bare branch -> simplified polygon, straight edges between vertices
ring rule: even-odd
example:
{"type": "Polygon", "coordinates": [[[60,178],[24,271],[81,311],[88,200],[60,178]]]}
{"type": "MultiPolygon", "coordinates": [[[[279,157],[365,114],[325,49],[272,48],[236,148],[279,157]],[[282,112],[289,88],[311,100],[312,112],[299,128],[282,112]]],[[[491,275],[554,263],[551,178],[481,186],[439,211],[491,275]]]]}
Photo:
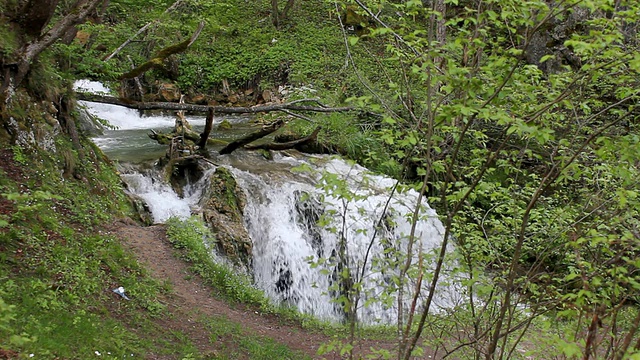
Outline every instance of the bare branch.
{"type": "MultiPolygon", "coordinates": [[[[105,62],[108,61],[116,55],[125,47],[135,38],[142,33],[152,25],[159,23],[159,18],[148,23],[138,30],[135,34],[130,37],[114,51],[104,59],[105,62]]],[[[177,0],[175,3],[165,10],[164,14],[167,14],[175,9],[181,4],[182,0],[177,0]]]]}

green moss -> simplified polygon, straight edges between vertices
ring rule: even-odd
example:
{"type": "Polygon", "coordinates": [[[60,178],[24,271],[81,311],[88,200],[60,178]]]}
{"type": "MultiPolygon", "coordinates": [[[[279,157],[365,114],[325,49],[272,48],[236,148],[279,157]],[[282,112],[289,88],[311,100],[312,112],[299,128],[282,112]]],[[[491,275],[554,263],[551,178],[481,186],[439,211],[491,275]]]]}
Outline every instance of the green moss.
{"type": "Polygon", "coordinates": [[[226,119],[224,119],[218,126],[218,130],[228,130],[232,129],[232,124],[226,119]]]}

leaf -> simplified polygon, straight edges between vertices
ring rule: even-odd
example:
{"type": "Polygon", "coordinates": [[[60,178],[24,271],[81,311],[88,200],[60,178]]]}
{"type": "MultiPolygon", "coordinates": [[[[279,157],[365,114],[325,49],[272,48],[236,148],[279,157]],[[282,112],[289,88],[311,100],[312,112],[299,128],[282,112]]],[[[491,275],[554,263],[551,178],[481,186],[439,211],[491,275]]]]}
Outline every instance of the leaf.
{"type": "Polygon", "coordinates": [[[541,64],[551,59],[555,58],[555,56],[553,55],[545,55],[539,60],[539,64],[540,62],[541,64]]]}
{"type": "Polygon", "coordinates": [[[351,37],[349,37],[349,43],[351,46],[355,46],[359,40],[359,37],[353,36],[351,37]]]}

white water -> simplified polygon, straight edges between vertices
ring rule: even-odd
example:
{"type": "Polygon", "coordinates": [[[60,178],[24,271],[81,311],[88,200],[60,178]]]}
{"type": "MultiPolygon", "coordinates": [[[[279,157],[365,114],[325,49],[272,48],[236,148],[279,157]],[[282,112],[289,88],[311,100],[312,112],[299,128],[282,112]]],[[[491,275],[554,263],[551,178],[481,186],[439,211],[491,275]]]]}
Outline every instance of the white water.
{"type": "Polygon", "coordinates": [[[148,206],[153,216],[154,223],[163,223],[171,217],[177,217],[183,219],[190,217],[193,212],[197,211],[197,205],[203,189],[206,185],[206,176],[196,183],[190,186],[185,187],[184,192],[185,196],[181,197],[167,184],[162,181],[160,174],[148,172],[146,174],[136,173],[126,173],[121,175],[122,179],[127,183],[130,191],[144,200],[148,206]]]}
{"type": "MultiPolygon", "coordinates": [[[[349,264],[352,274],[360,274],[370,243],[371,249],[365,267],[365,283],[362,297],[358,311],[358,318],[365,323],[394,323],[397,316],[397,303],[391,289],[392,277],[399,272],[385,253],[391,247],[405,247],[412,226],[405,217],[412,212],[419,195],[413,189],[396,195],[389,201],[390,188],[395,184],[393,179],[367,174],[367,170],[339,159],[324,159],[317,165],[287,157],[276,157],[275,162],[297,164],[303,163],[314,168],[316,181],[323,174],[332,174],[349,183],[349,191],[360,197],[349,202],[330,196],[304,178],[274,176],[268,173],[254,174],[236,169],[232,170],[248,195],[248,205],[245,211],[245,222],[254,244],[254,274],[256,283],[272,299],[295,306],[303,312],[327,319],[341,319],[345,315],[335,301],[338,291],[330,289],[338,287],[335,262],[314,268],[310,267],[310,259],[330,258],[338,253],[340,234],[346,239],[349,264]],[[393,225],[380,227],[372,243],[375,226],[383,215],[388,200],[389,204],[384,223],[393,225]],[[320,227],[317,223],[320,215],[332,213],[326,227],[320,227]],[[387,304],[381,301],[385,295],[389,295],[387,304]],[[342,214],[345,220],[343,229],[342,214]]],[[[417,249],[427,252],[440,246],[444,230],[434,211],[425,205],[416,227],[417,249]]],[[[444,290],[436,298],[436,306],[451,307],[453,294],[444,290]]],[[[413,288],[413,283],[405,289],[413,288]]]]}
{"type": "MultiPolygon", "coordinates": [[[[254,161],[250,166],[232,166],[227,157],[216,159],[231,169],[247,196],[248,203],[244,213],[246,227],[253,241],[253,269],[255,282],[271,299],[297,307],[300,311],[326,319],[340,320],[345,315],[334,299],[339,296],[336,260],[341,236],[346,240],[347,264],[353,276],[358,277],[363,265],[365,269],[363,293],[357,318],[366,323],[392,323],[396,321],[397,313],[393,278],[398,272],[398,259],[393,256],[393,249],[405,250],[412,224],[406,219],[416,205],[418,194],[412,190],[396,193],[390,201],[388,197],[395,180],[368,174],[365,168],[351,165],[342,160],[323,157],[311,159],[290,157],[276,154],[274,161],[255,164],[257,157],[246,158],[247,162],[254,161]],[[348,181],[348,192],[357,196],[348,202],[337,194],[326,193],[317,187],[323,175],[348,181]],[[310,262],[328,258],[328,263],[312,268],[310,262]],[[292,168],[303,164],[313,171],[301,173],[292,168]],[[318,219],[327,218],[325,226],[318,225],[318,219]],[[382,216],[382,225],[375,233],[375,227],[382,216]],[[370,251],[365,264],[365,257],[370,246],[370,251]],[[390,207],[384,211],[387,201],[390,207]]],[[[184,189],[185,197],[181,198],[157,176],[147,173],[128,173],[123,175],[131,190],[146,201],[156,222],[160,223],[172,216],[187,217],[192,213],[206,184],[207,177],[184,189]]],[[[87,103],[90,111],[121,129],[144,129],[173,126],[174,118],[170,116],[142,117],[135,111],[116,106],[87,103]]],[[[440,245],[444,231],[434,211],[424,203],[416,229],[417,244],[414,250],[428,253],[440,245]]],[[[436,296],[435,307],[450,307],[455,300],[456,291],[444,287],[436,296]]],[[[111,141],[104,140],[97,145],[109,148],[120,146],[115,135],[111,141]]],[[[425,264],[426,277],[432,270],[432,264],[425,264]]],[[[410,294],[414,284],[409,282],[404,288],[410,294]]]]}

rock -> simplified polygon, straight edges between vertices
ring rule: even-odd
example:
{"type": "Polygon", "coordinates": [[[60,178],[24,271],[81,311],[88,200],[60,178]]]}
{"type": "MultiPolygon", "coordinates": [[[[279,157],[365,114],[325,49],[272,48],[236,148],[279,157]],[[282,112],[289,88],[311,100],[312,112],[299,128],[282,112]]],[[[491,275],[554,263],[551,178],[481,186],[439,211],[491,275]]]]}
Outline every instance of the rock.
{"type": "Polygon", "coordinates": [[[162,101],[171,102],[179,102],[181,95],[181,93],[177,85],[169,83],[161,83],[158,88],[158,94],[162,101]]]}
{"type": "Polygon", "coordinates": [[[223,103],[228,101],[228,97],[226,94],[220,93],[216,93],[218,94],[213,95],[213,99],[210,101],[214,101],[218,103],[223,103]]]}
{"type": "Polygon", "coordinates": [[[90,113],[84,108],[78,108],[78,126],[81,132],[82,133],[88,136],[102,135],[105,131],[105,127],[101,121],[95,116],[90,113]]]}
{"type": "Polygon", "coordinates": [[[273,93],[269,90],[264,90],[262,93],[262,97],[266,103],[271,102],[273,98],[273,93]]]}
{"type": "Polygon", "coordinates": [[[167,174],[171,185],[174,190],[180,197],[184,197],[184,188],[191,184],[195,183],[202,178],[206,170],[203,166],[204,163],[195,158],[179,158],[177,159],[171,160],[167,166],[167,174]]]}
{"type": "Polygon", "coordinates": [[[232,124],[226,119],[225,119],[218,125],[217,129],[220,130],[228,130],[232,129],[232,124]]]}
{"type": "Polygon", "coordinates": [[[231,172],[223,167],[218,167],[215,172],[210,178],[210,185],[205,191],[199,204],[202,209],[202,216],[216,237],[219,251],[235,264],[243,266],[247,269],[251,269],[252,259],[252,242],[243,224],[243,212],[246,205],[246,198],[231,172]]]}
{"type": "Polygon", "coordinates": [[[190,98],[190,102],[195,104],[202,105],[206,105],[207,103],[207,99],[204,95],[200,94],[196,95],[195,95],[190,98]]]}
{"type": "Polygon", "coordinates": [[[228,99],[229,103],[234,104],[236,104],[239,100],[238,96],[235,94],[233,94],[228,97],[228,99]]]}
{"type": "Polygon", "coordinates": [[[263,149],[258,149],[257,152],[259,154],[266,160],[273,160],[273,155],[269,150],[263,149]]]}
{"type": "Polygon", "coordinates": [[[128,197],[138,216],[138,220],[145,225],[153,225],[154,221],[152,213],[145,200],[138,196],[128,191],[124,191],[128,197]]]}
{"type": "Polygon", "coordinates": [[[91,34],[85,31],[80,30],[76,33],[75,37],[76,41],[80,44],[85,45],[90,37],[91,34]]]}

